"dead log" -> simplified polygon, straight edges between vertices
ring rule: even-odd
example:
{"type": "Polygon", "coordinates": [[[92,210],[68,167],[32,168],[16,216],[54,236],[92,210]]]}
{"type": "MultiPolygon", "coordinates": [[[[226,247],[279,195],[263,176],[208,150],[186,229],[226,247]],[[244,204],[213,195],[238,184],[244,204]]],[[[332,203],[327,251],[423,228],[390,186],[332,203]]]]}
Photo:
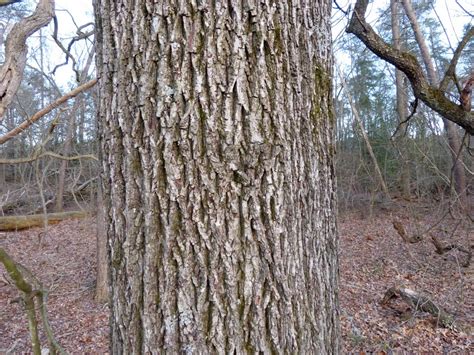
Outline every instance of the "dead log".
{"type": "Polygon", "coordinates": [[[53,213],[45,215],[43,214],[28,215],[18,216],[10,216],[0,217],[0,231],[12,231],[26,229],[34,227],[40,227],[44,225],[45,217],[48,224],[56,224],[63,220],[73,218],[84,218],[90,216],[92,212],[84,211],[71,211],[69,212],[53,213]]]}
{"type": "Polygon", "coordinates": [[[431,235],[432,242],[436,249],[436,253],[442,255],[447,252],[454,249],[459,251],[465,253],[467,257],[465,261],[461,263],[461,266],[466,267],[470,266],[470,261],[472,257],[472,253],[470,250],[463,248],[463,247],[456,244],[452,244],[444,245],[443,244],[435,235],[431,235]]]}
{"type": "Polygon", "coordinates": [[[421,310],[421,311],[429,313],[433,315],[441,325],[447,328],[454,328],[454,317],[441,307],[437,305],[427,297],[416,292],[410,289],[401,287],[390,287],[386,292],[381,302],[384,305],[388,304],[390,300],[399,297],[405,301],[412,309],[416,311],[421,310]]]}

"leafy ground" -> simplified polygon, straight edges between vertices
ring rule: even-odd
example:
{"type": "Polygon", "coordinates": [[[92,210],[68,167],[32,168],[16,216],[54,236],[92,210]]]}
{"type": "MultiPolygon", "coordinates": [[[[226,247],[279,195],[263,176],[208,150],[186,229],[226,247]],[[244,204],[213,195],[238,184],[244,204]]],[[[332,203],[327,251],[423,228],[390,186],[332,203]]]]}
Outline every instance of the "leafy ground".
{"type": "MultiPolygon", "coordinates": [[[[451,218],[431,211],[423,211],[423,205],[379,213],[370,217],[368,211],[344,213],[339,219],[340,241],[340,301],[341,325],[343,336],[343,353],[354,352],[386,353],[407,351],[418,353],[474,353],[472,330],[474,315],[473,265],[461,267],[466,255],[454,249],[443,255],[438,255],[428,237],[416,244],[404,244],[392,226],[392,220],[396,217],[405,225],[408,231],[423,230],[436,223],[450,231],[457,225],[456,233],[449,237],[449,242],[471,248],[473,231],[468,225],[459,224],[451,218]],[[402,301],[397,300],[383,306],[379,303],[388,287],[401,285],[423,293],[453,314],[459,329],[453,330],[439,327],[433,316],[412,309],[402,301]]],[[[59,341],[68,353],[106,353],[108,349],[108,306],[94,302],[95,264],[95,226],[93,220],[70,220],[48,228],[47,232],[37,228],[25,231],[0,234],[0,244],[18,261],[33,271],[50,292],[48,301],[49,317],[59,341]]],[[[8,283],[4,270],[0,266],[0,354],[7,352],[22,353],[30,351],[26,317],[20,303],[16,302],[19,293],[8,283]]]]}

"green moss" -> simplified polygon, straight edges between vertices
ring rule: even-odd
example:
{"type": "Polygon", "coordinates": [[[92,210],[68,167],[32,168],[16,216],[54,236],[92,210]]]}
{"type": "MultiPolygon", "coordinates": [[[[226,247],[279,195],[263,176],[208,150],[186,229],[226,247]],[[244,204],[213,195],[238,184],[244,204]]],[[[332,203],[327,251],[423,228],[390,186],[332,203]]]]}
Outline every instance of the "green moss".
{"type": "Polygon", "coordinates": [[[313,126],[313,133],[314,137],[318,137],[320,133],[320,128],[326,119],[323,115],[328,115],[329,125],[334,125],[335,121],[335,116],[332,104],[332,78],[330,74],[322,65],[317,64],[314,70],[314,89],[312,101],[312,109],[310,115],[313,126]],[[322,107],[323,102],[327,101],[327,107],[322,107]]]}
{"type": "Polygon", "coordinates": [[[282,34],[282,30],[280,27],[276,27],[274,31],[274,44],[276,51],[277,54],[279,54],[283,52],[284,50],[282,34]]]}
{"type": "Polygon", "coordinates": [[[130,164],[130,168],[133,175],[140,175],[142,171],[142,168],[140,158],[134,153],[132,158],[131,159],[130,164]]]}
{"type": "Polygon", "coordinates": [[[123,255],[122,249],[120,248],[119,243],[115,243],[114,248],[114,256],[111,262],[113,268],[118,269],[122,263],[123,255]]]}
{"type": "Polygon", "coordinates": [[[198,105],[198,112],[199,118],[201,122],[201,123],[204,127],[205,122],[207,119],[206,113],[204,111],[201,105],[198,105]]]}
{"type": "Polygon", "coordinates": [[[171,214],[171,219],[172,217],[171,224],[171,230],[174,235],[179,235],[182,228],[182,219],[181,212],[179,208],[178,204],[176,204],[174,213],[171,214]]]}

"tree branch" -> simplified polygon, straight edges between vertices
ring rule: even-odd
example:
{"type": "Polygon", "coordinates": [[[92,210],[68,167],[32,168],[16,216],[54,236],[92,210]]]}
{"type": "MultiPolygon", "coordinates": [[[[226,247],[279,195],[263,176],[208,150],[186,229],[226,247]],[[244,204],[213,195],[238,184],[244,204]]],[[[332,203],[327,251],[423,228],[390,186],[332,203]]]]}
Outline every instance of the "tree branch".
{"type": "Polygon", "coordinates": [[[5,164],[15,164],[28,163],[36,160],[43,157],[48,156],[62,160],[69,161],[77,160],[82,159],[87,159],[98,160],[98,158],[92,154],[88,154],[72,156],[65,156],[49,151],[47,151],[40,154],[34,154],[30,157],[11,159],[0,159],[0,165],[5,164]]]}
{"type": "Polygon", "coordinates": [[[70,99],[76,96],[82,92],[92,87],[97,83],[97,79],[94,79],[78,87],[55,101],[43,109],[34,114],[32,117],[23,122],[18,126],[13,129],[4,135],[0,137],[0,145],[1,145],[11,139],[25,130],[34,123],[50,112],[58,107],[70,99]]]}
{"type": "Polygon", "coordinates": [[[439,90],[446,91],[448,84],[450,80],[455,80],[455,69],[460,56],[463,50],[469,41],[474,35],[474,27],[471,27],[469,31],[466,32],[462,39],[459,43],[454,53],[447,70],[439,86],[439,90]]]}
{"type": "Polygon", "coordinates": [[[3,117],[6,109],[11,102],[20,85],[26,63],[28,48],[26,44],[27,39],[34,33],[41,28],[47,25],[52,19],[54,12],[54,0],[40,0],[33,14],[28,17],[23,19],[14,25],[6,40],[5,52],[6,56],[4,64],[0,69],[0,121],[3,117]]]}
{"type": "Polygon", "coordinates": [[[381,304],[386,305],[394,298],[400,297],[416,311],[420,310],[432,314],[441,324],[443,326],[447,328],[455,328],[454,317],[443,308],[439,306],[432,301],[427,297],[416,292],[410,289],[403,287],[390,287],[386,292],[382,300],[381,299],[381,304]]]}
{"type": "Polygon", "coordinates": [[[35,292],[33,288],[26,280],[15,262],[3,248],[0,248],[0,261],[4,266],[6,270],[18,289],[24,294],[23,298],[28,318],[28,322],[32,344],[33,353],[37,355],[41,354],[41,349],[38,331],[38,325],[36,317],[35,304],[34,300],[35,292]]]}
{"type": "Polygon", "coordinates": [[[368,0],[358,0],[356,4],[346,32],[354,34],[375,54],[382,59],[390,63],[400,70],[405,73],[412,86],[415,97],[421,100],[429,107],[438,113],[443,117],[457,124],[465,129],[469,134],[474,135],[474,113],[466,111],[459,105],[446,98],[443,91],[436,87],[430,85],[420,65],[415,56],[402,50],[398,50],[384,41],[372,28],[365,20],[365,15],[368,4],[368,0]]]}

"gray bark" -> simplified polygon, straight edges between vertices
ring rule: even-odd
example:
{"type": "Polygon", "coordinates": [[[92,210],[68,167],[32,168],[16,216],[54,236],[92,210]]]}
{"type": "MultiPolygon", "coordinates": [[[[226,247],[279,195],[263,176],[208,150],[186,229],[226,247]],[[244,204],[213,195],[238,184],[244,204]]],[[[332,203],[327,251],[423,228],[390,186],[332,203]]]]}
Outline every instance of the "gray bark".
{"type": "Polygon", "coordinates": [[[112,353],[256,353],[338,353],[337,253],[333,125],[330,13],[332,1],[209,1],[95,0],[97,28],[97,63],[99,78],[99,120],[103,154],[105,212],[111,268],[112,353]]]}
{"type": "Polygon", "coordinates": [[[107,244],[107,238],[105,220],[103,198],[102,183],[100,180],[97,185],[97,209],[96,222],[97,226],[96,235],[96,242],[97,248],[96,260],[97,264],[96,269],[96,281],[95,300],[100,303],[109,303],[109,272],[107,244]]]}

